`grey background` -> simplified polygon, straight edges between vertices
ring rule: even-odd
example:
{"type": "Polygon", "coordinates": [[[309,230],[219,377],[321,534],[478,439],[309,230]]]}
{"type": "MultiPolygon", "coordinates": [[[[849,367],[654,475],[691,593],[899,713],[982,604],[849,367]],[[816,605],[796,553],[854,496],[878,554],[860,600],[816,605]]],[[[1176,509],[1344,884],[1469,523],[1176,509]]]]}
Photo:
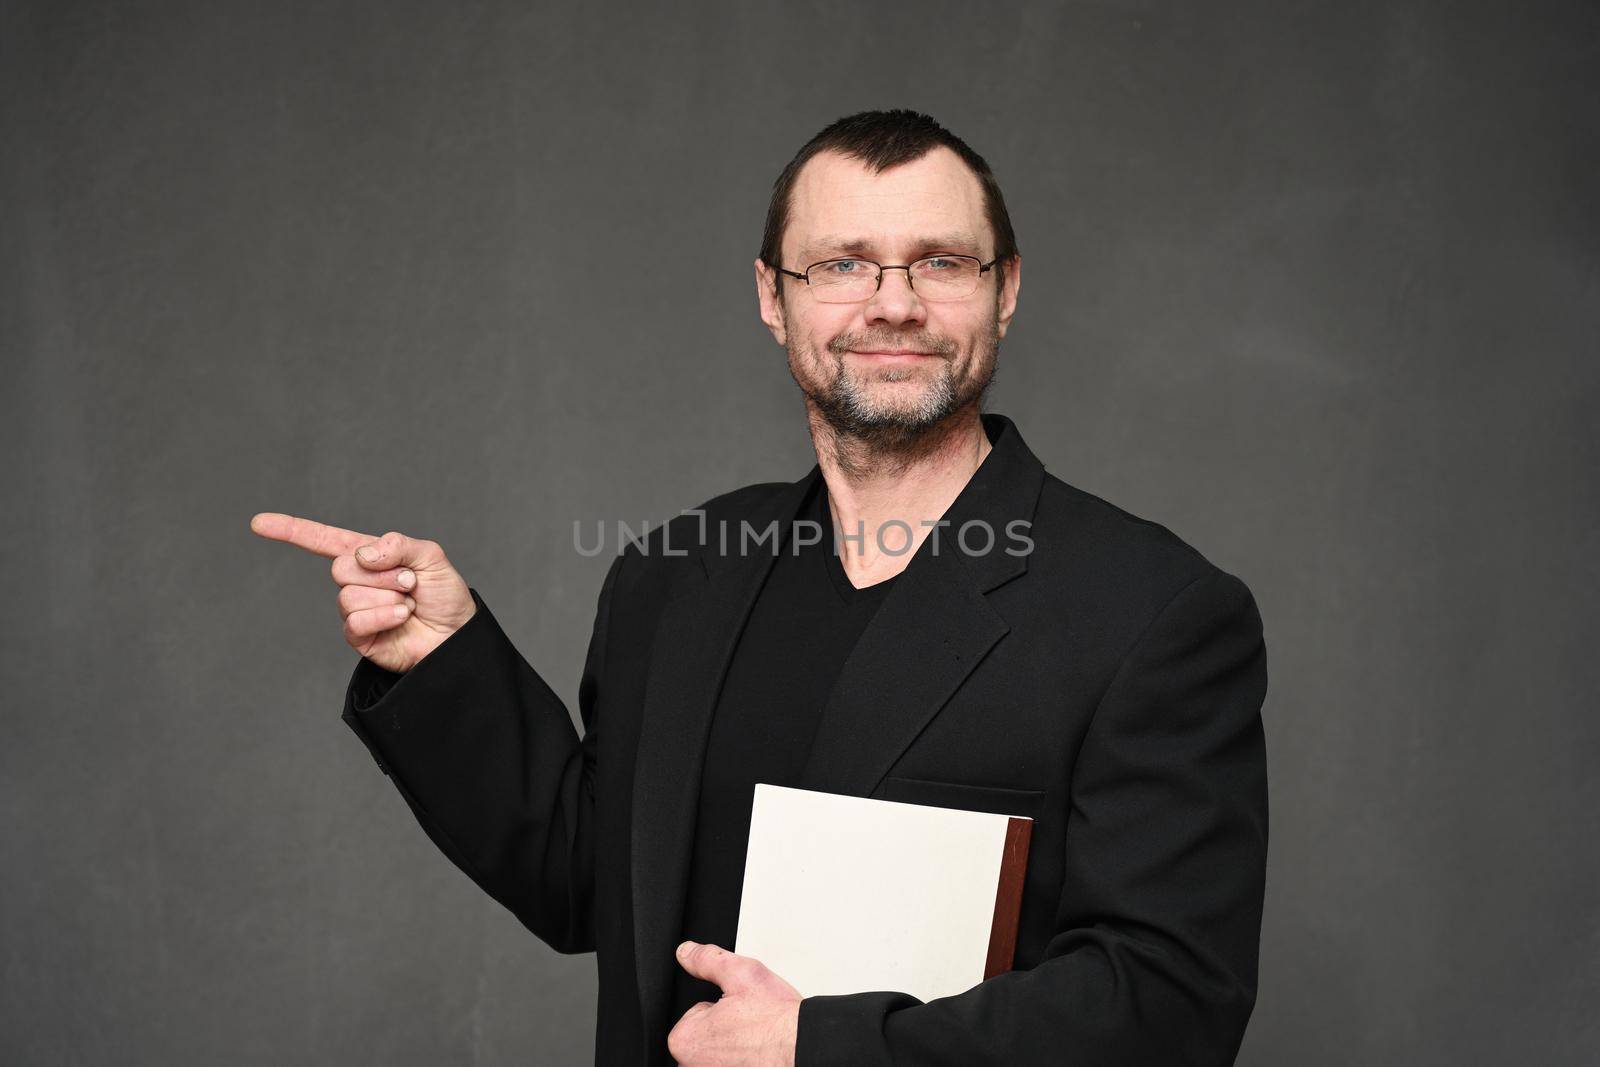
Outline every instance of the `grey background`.
{"type": "Polygon", "coordinates": [[[286,510],[377,533],[394,528],[439,540],[570,707],[605,562],[573,551],[573,520],[658,520],[734,485],[801,475],[812,461],[796,389],[756,315],[751,268],[770,182],[795,148],[830,119],[869,106],[929,110],[988,157],[1006,189],[1026,259],[1021,307],[992,398],[1058,476],[1171,527],[1253,588],[1268,628],[1272,842],[1260,993],[1242,1064],[1592,1064],[1600,1055],[1596,530],[1600,11],[1593,4],[1261,3],[896,4],[783,1],[709,6],[4,4],[0,257],[6,581],[0,757],[0,1059],[9,1064],[588,1063],[593,1035],[593,959],[552,954],[438,855],[337,713],[354,654],[343,644],[325,564],[247,533],[254,510],[286,510]]]}

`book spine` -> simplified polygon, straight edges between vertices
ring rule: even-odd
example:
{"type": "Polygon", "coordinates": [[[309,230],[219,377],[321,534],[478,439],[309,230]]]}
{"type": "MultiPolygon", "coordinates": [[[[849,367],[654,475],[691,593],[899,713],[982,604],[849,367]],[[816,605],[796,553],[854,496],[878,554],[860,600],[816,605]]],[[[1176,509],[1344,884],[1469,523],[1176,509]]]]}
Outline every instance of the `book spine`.
{"type": "Polygon", "coordinates": [[[994,913],[984,975],[986,979],[1012,969],[1020,915],[1020,908],[1032,823],[1031,819],[1011,818],[1008,822],[999,874],[994,913]]]}

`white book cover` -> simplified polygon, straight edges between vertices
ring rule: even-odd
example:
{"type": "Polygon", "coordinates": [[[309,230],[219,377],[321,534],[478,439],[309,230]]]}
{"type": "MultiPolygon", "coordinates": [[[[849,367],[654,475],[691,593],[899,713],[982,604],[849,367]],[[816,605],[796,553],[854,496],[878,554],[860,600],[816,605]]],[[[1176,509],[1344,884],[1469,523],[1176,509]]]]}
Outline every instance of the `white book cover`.
{"type": "Polygon", "coordinates": [[[989,975],[1009,968],[1031,819],[758,784],[755,789],[735,951],[759,960],[807,996],[886,990],[907,992],[924,1001],[967,991],[989,975]]]}

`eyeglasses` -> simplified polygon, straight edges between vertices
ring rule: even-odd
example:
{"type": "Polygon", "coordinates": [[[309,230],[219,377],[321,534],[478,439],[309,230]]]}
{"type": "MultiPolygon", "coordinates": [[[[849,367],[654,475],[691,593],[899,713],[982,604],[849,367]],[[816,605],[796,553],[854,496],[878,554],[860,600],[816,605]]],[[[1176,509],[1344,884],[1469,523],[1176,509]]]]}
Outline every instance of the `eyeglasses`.
{"type": "Polygon", "coordinates": [[[802,273],[776,267],[780,273],[806,282],[816,299],[822,302],[847,303],[869,300],[879,291],[884,271],[905,269],[911,289],[924,301],[952,301],[967,298],[977,290],[981,276],[995,266],[996,259],[983,264],[977,257],[950,254],[930,256],[906,265],[882,265],[872,261],[854,258],[834,259],[813,264],[802,273]]]}

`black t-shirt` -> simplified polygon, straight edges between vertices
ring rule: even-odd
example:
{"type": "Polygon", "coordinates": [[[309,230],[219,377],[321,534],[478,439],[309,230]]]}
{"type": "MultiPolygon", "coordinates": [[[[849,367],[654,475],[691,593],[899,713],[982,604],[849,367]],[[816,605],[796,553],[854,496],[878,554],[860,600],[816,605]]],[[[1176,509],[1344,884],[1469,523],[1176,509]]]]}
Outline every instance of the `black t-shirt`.
{"type": "MultiPolygon", "coordinates": [[[[819,527],[794,527],[767,577],[736,648],[714,713],[704,762],[689,887],[681,939],[734,948],[754,786],[758,783],[798,786],[824,706],[843,664],[896,578],[859,589],[852,587],[835,552],[825,483],[820,479],[797,516],[818,523],[819,527]],[[812,538],[820,528],[819,542],[794,549],[796,533],[812,538]]],[[[698,1000],[716,1001],[721,993],[715,985],[690,976],[678,968],[673,1023],[698,1000]]]]}

